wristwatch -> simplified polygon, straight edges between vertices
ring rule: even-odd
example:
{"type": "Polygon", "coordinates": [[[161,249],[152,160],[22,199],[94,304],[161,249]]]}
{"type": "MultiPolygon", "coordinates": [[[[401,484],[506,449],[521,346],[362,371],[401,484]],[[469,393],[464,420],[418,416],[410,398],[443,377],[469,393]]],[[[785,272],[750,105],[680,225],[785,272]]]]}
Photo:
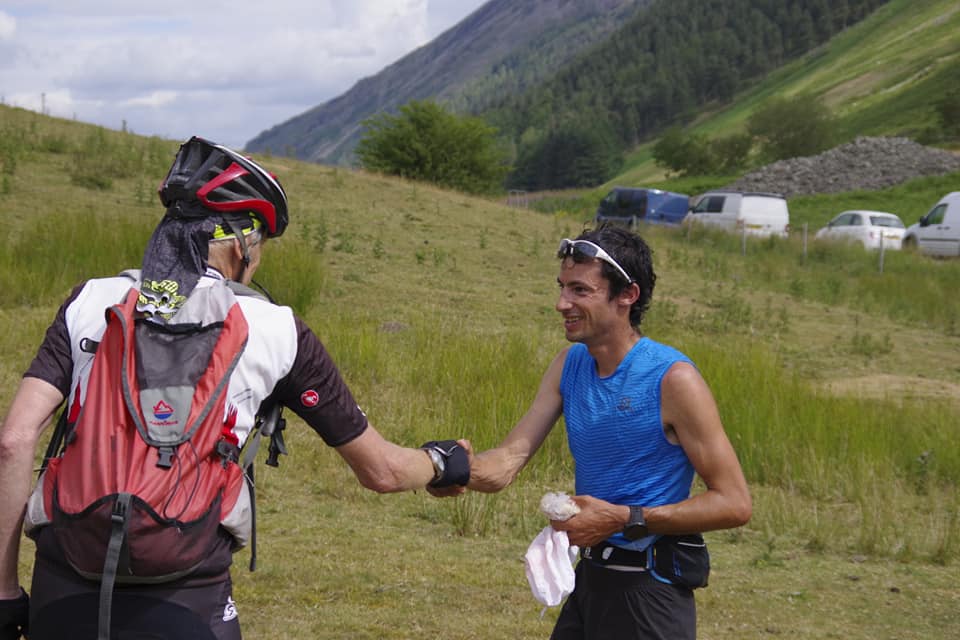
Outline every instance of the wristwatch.
{"type": "Polygon", "coordinates": [[[643,507],[639,506],[629,506],[630,514],[629,519],[622,532],[625,538],[630,541],[638,540],[645,537],[649,534],[643,513],[643,507]]]}
{"type": "Polygon", "coordinates": [[[443,455],[435,449],[431,448],[426,448],[424,449],[430,458],[434,468],[434,476],[431,482],[435,482],[443,476],[445,469],[445,460],[443,455]]]}

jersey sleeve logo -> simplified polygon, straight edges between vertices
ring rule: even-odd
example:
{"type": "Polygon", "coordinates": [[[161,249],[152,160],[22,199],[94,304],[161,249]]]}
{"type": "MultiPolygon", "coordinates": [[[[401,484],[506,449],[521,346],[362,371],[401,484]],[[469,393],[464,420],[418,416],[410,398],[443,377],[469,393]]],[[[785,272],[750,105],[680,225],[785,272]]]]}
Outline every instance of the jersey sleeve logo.
{"type": "Polygon", "coordinates": [[[315,407],[319,402],[319,394],[314,390],[310,389],[310,390],[305,391],[301,394],[300,399],[301,402],[304,407],[311,408],[315,407]]]}

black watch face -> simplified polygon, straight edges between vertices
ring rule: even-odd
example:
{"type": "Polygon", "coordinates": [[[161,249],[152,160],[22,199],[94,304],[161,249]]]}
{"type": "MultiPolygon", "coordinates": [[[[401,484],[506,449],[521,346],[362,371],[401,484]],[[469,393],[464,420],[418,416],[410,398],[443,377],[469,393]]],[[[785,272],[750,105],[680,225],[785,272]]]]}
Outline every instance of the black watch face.
{"type": "Polygon", "coordinates": [[[626,527],[624,531],[624,535],[628,540],[633,541],[643,538],[647,535],[647,527],[641,524],[633,524],[626,527]]]}

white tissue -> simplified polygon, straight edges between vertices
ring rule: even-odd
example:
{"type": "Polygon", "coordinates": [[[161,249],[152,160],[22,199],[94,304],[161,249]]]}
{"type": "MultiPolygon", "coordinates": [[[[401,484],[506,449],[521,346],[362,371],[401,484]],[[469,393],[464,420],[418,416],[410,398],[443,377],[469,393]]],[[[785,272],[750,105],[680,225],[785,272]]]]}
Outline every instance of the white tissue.
{"type": "Polygon", "coordinates": [[[564,521],[579,513],[580,509],[570,496],[562,492],[548,492],[542,498],[540,502],[540,509],[548,519],[558,521],[564,521]]]}

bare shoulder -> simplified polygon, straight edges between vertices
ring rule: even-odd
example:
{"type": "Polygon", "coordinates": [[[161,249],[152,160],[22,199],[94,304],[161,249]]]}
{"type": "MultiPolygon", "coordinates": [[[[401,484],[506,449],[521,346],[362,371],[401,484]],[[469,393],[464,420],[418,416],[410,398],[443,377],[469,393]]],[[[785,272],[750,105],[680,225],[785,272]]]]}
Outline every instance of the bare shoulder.
{"type": "Polygon", "coordinates": [[[661,385],[661,409],[664,421],[678,430],[697,430],[705,426],[720,425],[719,415],[713,395],[707,383],[697,368],[688,362],[678,362],[673,364],[664,376],[661,385]]]}
{"type": "Polygon", "coordinates": [[[573,345],[567,345],[562,349],[558,352],[554,359],[552,364],[554,365],[558,363],[561,365],[565,362],[567,356],[573,345]]]}
{"type": "Polygon", "coordinates": [[[691,363],[684,361],[680,361],[673,364],[667,371],[662,380],[662,387],[664,392],[669,391],[691,391],[701,387],[706,388],[706,383],[703,377],[697,368],[691,363]]]}
{"type": "Polygon", "coordinates": [[[559,351],[553,359],[547,369],[544,377],[545,379],[554,378],[558,381],[562,373],[567,356],[572,346],[568,345],[559,351]]]}

